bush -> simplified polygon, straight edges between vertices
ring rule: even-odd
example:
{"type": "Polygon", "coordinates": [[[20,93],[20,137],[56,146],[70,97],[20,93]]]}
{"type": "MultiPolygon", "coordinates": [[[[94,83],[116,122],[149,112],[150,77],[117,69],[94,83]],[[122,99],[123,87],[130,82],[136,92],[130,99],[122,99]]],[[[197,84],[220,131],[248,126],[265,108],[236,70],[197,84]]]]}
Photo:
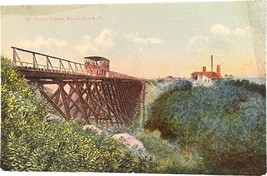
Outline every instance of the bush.
{"type": "Polygon", "coordinates": [[[133,155],[115,141],[104,136],[97,136],[89,132],[83,131],[79,125],[70,122],[59,125],[53,122],[48,124],[41,123],[37,128],[33,128],[31,132],[27,135],[23,135],[18,138],[12,134],[8,137],[9,141],[8,144],[9,152],[7,157],[11,170],[22,171],[58,171],[71,172],[75,171],[84,172],[84,171],[91,172],[137,172],[146,171],[148,167],[147,161],[142,160],[138,157],[133,155]]]}
{"type": "Polygon", "coordinates": [[[181,154],[188,154],[196,149],[204,159],[206,166],[213,166],[213,173],[220,174],[260,174],[265,173],[266,162],[265,141],[266,133],[265,120],[266,114],[265,110],[266,106],[265,101],[265,97],[260,94],[257,89],[249,88],[245,86],[236,86],[233,82],[223,81],[219,81],[212,87],[196,87],[192,89],[184,90],[173,90],[165,92],[156,100],[151,108],[151,112],[148,120],[146,123],[145,128],[151,131],[156,130],[160,130],[162,138],[176,140],[181,144],[181,154]]]}
{"type": "Polygon", "coordinates": [[[192,82],[188,80],[184,79],[176,78],[170,78],[166,79],[161,79],[156,82],[155,86],[162,92],[182,90],[187,90],[192,88],[192,82]]]}
{"type": "Polygon", "coordinates": [[[154,172],[159,173],[166,173],[175,174],[179,173],[188,174],[200,174],[209,173],[209,168],[208,168],[204,165],[203,158],[195,152],[187,155],[181,155],[180,146],[177,142],[172,141],[162,140],[160,137],[160,133],[159,131],[155,131],[150,133],[148,132],[140,132],[137,136],[137,137],[144,145],[146,149],[150,154],[156,167],[155,168],[154,172]]]}
{"type": "Polygon", "coordinates": [[[2,94],[1,103],[2,119],[1,124],[2,128],[1,141],[1,167],[3,170],[22,171],[63,171],[111,172],[151,172],[151,162],[131,153],[119,143],[102,135],[98,136],[87,131],[83,131],[81,125],[73,122],[64,122],[60,124],[53,122],[46,123],[43,119],[46,113],[46,107],[37,99],[33,89],[30,88],[24,80],[20,78],[14,70],[12,64],[8,59],[1,57],[1,73],[2,77],[1,94],[2,94]]]}
{"type": "Polygon", "coordinates": [[[255,83],[251,82],[248,80],[242,79],[244,80],[228,80],[228,84],[234,85],[235,86],[242,87],[248,90],[260,93],[262,96],[266,97],[266,86],[263,84],[260,85],[255,83]]]}

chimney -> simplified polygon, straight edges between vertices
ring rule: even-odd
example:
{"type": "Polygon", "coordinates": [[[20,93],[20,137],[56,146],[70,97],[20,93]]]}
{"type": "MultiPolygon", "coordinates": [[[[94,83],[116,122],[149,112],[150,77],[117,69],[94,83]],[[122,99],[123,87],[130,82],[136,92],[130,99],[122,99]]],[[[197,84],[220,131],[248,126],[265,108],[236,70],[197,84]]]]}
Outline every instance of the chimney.
{"type": "Polygon", "coordinates": [[[206,66],[203,66],[202,72],[206,72],[206,66]]]}
{"type": "Polygon", "coordinates": [[[216,74],[217,72],[218,77],[221,77],[221,72],[220,65],[217,65],[217,69],[216,74]]]}
{"type": "Polygon", "coordinates": [[[213,73],[213,56],[212,54],[210,59],[211,61],[210,60],[211,63],[211,70],[213,73]]]}

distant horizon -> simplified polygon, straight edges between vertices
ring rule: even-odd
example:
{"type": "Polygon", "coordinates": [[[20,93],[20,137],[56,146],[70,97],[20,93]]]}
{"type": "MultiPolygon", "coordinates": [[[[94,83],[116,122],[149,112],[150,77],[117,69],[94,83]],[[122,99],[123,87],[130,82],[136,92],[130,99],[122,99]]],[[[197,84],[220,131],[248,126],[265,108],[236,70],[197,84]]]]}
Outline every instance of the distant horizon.
{"type": "MultiPolygon", "coordinates": [[[[248,76],[238,76],[232,75],[234,79],[235,78],[266,78],[266,76],[252,76],[254,75],[248,76]]],[[[169,76],[156,78],[146,78],[149,79],[159,79],[168,78],[166,77],[172,76],[174,78],[183,78],[190,79],[190,77],[182,77],[176,76],[178,77],[170,75],[169,76]]],[[[225,78],[225,76],[223,76],[221,77],[225,78]]]]}
{"type": "MultiPolygon", "coordinates": [[[[151,77],[150,78],[148,77],[143,79],[160,79],[165,78],[171,76],[175,78],[185,78],[189,79],[191,75],[190,73],[188,76],[179,76],[169,75],[161,77],[151,77]]],[[[225,73],[230,76],[231,74],[234,77],[238,78],[247,77],[266,77],[266,73],[265,75],[234,75],[230,73],[229,74],[225,73]]],[[[53,55],[48,53],[44,53],[39,51],[34,51],[36,52],[49,55],[52,56],[64,59],[65,59],[67,58],[63,58],[59,56],[53,55]]],[[[9,57],[4,55],[2,56],[6,57],[12,61],[13,58],[9,56],[9,57]]],[[[198,70],[192,70],[192,73],[196,71],[201,71],[201,70],[203,66],[198,70]]],[[[10,50],[12,53],[12,51],[11,47],[17,47],[12,45],[13,46],[10,46],[10,50]]],[[[211,71],[211,69],[210,71],[208,67],[207,72],[211,71]]],[[[71,61],[75,61],[70,58],[69,59],[71,61]]],[[[116,73],[116,70],[112,70],[112,69],[109,71],[115,71],[116,73]]],[[[224,78],[225,76],[225,74],[221,76],[224,78]]],[[[27,48],[20,48],[23,49],[27,50],[27,48]]],[[[87,57],[89,56],[85,56],[83,57],[87,57]]],[[[79,63],[83,63],[85,62],[81,62],[79,63]]],[[[134,75],[130,75],[128,76],[132,76],[134,75]]],[[[111,60],[110,60],[111,62],[113,61],[111,60]]],[[[102,57],[104,56],[99,56],[102,57]]],[[[96,56],[95,54],[94,56],[96,56]]],[[[107,59],[109,59],[108,57],[107,59]]],[[[140,78],[142,78],[141,76],[140,78]]]]}

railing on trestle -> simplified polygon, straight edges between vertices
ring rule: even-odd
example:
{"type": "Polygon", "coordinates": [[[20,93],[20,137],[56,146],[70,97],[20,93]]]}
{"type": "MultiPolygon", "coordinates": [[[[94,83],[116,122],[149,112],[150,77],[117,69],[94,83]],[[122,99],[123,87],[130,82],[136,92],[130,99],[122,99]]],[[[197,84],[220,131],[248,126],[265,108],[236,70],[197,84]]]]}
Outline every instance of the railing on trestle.
{"type": "Polygon", "coordinates": [[[60,72],[64,73],[81,74],[86,74],[85,67],[84,69],[84,64],[76,62],[71,61],[64,59],[48,55],[36,52],[23,49],[15,47],[11,47],[13,50],[13,62],[14,62],[16,66],[21,67],[25,69],[29,69],[40,70],[50,72],[60,72]],[[20,52],[27,53],[32,55],[32,62],[27,62],[22,60],[19,55],[18,52],[20,52]],[[41,58],[37,56],[42,56],[41,58]],[[56,63],[56,64],[53,63],[57,62],[56,63]]]}

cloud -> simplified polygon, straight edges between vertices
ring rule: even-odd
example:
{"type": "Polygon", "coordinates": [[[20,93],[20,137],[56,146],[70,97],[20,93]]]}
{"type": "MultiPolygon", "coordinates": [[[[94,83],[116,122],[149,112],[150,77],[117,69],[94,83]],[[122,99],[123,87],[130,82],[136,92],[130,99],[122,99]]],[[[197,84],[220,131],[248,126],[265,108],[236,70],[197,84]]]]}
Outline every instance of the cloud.
{"type": "Polygon", "coordinates": [[[226,52],[232,51],[234,50],[238,51],[244,50],[247,48],[251,47],[251,40],[252,34],[255,30],[253,28],[249,26],[245,27],[233,28],[234,29],[229,28],[223,24],[217,23],[210,28],[211,34],[201,35],[196,35],[192,36],[188,42],[187,46],[189,51],[192,52],[199,52],[211,50],[214,51],[214,50],[226,52]]]}
{"type": "Polygon", "coordinates": [[[96,47],[93,45],[94,41],[90,36],[87,35],[82,37],[82,41],[81,44],[75,46],[74,48],[77,52],[82,53],[86,53],[90,47],[91,48],[96,47]]]}
{"type": "Polygon", "coordinates": [[[208,37],[205,37],[200,35],[197,35],[193,36],[190,40],[190,44],[192,45],[199,44],[203,45],[201,44],[206,44],[208,41],[208,37]]]}
{"type": "Polygon", "coordinates": [[[226,26],[222,24],[216,23],[218,24],[213,25],[210,29],[211,33],[217,36],[227,37],[228,36],[235,36],[242,37],[246,36],[252,32],[253,32],[253,28],[249,26],[248,26],[244,28],[236,28],[233,30],[231,30],[226,26]]]}
{"type": "Polygon", "coordinates": [[[23,46],[21,47],[29,48],[33,48],[38,49],[42,47],[46,47],[59,46],[61,47],[67,45],[67,41],[63,40],[56,39],[52,37],[46,38],[45,38],[41,36],[38,36],[36,37],[31,40],[27,40],[19,42],[19,45],[23,46]]]}
{"type": "Polygon", "coordinates": [[[253,31],[253,28],[249,26],[248,26],[244,28],[237,28],[231,32],[236,36],[243,37],[249,34],[253,31]]]}
{"type": "Polygon", "coordinates": [[[229,28],[225,26],[222,24],[218,24],[220,23],[216,24],[215,25],[211,27],[210,31],[215,35],[217,35],[221,36],[226,37],[230,32],[229,28]]]}
{"type": "Polygon", "coordinates": [[[233,32],[234,35],[239,36],[244,36],[246,32],[244,29],[240,28],[236,28],[233,32]]]}
{"type": "Polygon", "coordinates": [[[94,38],[88,35],[83,36],[81,40],[80,44],[76,45],[76,46],[74,49],[78,52],[83,54],[87,54],[87,52],[91,52],[95,54],[99,53],[101,51],[110,49],[114,45],[114,41],[113,34],[112,30],[108,29],[109,28],[104,28],[97,37],[94,38]]]}
{"type": "Polygon", "coordinates": [[[95,42],[97,46],[99,46],[112,47],[114,44],[113,40],[112,31],[109,29],[105,28],[100,34],[99,36],[95,38],[95,42]]]}
{"type": "Polygon", "coordinates": [[[126,39],[135,43],[139,45],[145,45],[149,44],[153,45],[160,44],[163,42],[158,38],[147,38],[139,37],[139,34],[130,33],[130,34],[125,35],[125,37],[126,39]]]}
{"type": "Polygon", "coordinates": [[[207,48],[207,46],[209,39],[210,38],[206,37],[200,35],[196,35],[192,37],[191,38],[189,42],[189,46],[191,50],[194,50],[198,52],[202,51],[202,49],[207,48]]]}

